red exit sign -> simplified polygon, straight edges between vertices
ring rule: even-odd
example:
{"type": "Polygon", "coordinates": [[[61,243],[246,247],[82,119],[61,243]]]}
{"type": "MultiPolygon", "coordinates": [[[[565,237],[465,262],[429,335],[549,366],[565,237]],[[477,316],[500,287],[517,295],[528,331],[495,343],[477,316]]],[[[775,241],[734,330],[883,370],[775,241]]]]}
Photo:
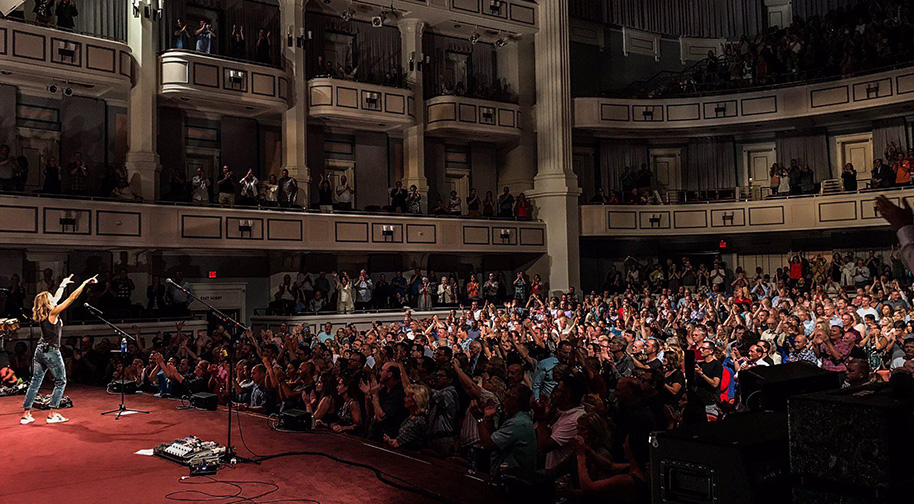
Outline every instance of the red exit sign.
{"type": "Polygon", "coordinates": [[[213,279],[217,278],[217,271],[209,271],[208,274],[208,278],[213,279]]]}

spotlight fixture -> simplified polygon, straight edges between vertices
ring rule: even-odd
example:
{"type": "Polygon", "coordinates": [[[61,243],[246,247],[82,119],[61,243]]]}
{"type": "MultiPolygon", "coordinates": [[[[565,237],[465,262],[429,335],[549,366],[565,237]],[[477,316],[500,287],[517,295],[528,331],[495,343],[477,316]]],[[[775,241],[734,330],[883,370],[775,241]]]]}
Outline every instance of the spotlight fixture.
{"type": "Polygon", "coordinates": [[[470,43],[476,45],[479,41],[481,36],[478,32],[474,32],[469,38],[470,43]]]}
{"type": "Polygon", "coordinates": [[[47,88],[48,92],[53,93],[51,94],[56,94],[58,90],[57,86],[53,83],[50,83],[47,88]]]}
{"type": "Polygon", "coordinates": [[[387,13],[383,10],[379,15],[372,18],[371,23],[373,27],[378,28],[383,27],[384,23],[387,18],[387,13]]]}
{"type": "Polygon", "coordinates": [[[502,0],[490,0],[490,10],[491,12],[496,14],[500,12],[502,5],[502,0]]]}
{"type": "Polygon", "coordinates": [[[504,37],[499,36],[499,38],[495,40],[494,44],[496,48],[500,48],[504,47],[507,43],[507,39],[504,37]]]}
{"type": "Polygon", "coordinates": [[[340,16],[342,20],[347,22],[351,20],[353,16],[354,12],[351,8],[347,8],[340,13],[340,16]]]}
{"type": "Polygon", "coordinates": [[[132,4],[132,11],[133,15],[136,19],[140,17],[140,8],[139,4],[137,0],[134,0],[132,4]]]}
{"type": "Polygon", "coordinates": [[[63,91],[63,95],[68,97],[71,96],[72,96],[73,92],[72,88],[68,87],[66,87],[63,91]]]}

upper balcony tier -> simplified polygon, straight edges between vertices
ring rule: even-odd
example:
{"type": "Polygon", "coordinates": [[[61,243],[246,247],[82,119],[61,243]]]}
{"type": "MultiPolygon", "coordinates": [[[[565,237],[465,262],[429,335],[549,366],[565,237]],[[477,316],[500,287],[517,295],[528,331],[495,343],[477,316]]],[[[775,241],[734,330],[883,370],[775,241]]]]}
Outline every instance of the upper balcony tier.
{"type": "MultiPolygon", "coordinates": [[[[538,24],[538,3],[527,0],[394,0],[387,2],[375,2],[368,0],[325,0],[312,8],[328,12],[339,13],[346,11],[352,12],[352,18],[369,19],[384,11],[393,11],[398,18],[416,18],[424,20],[435,31],[451,33],[461,33],[461,29],[491,30],[496,33],[500,32],[527,35],[536,33],[538,24]]],[[[388,22],[392,21],[388,14],[388,22]]]]}
{"type": "Polygon", "coordinates": [[[167,50],[159,56],[160,74],[160,95],[182,107],[202,111],[237,115],[241,106],[244,110],[244,115],[252,116],[282,113],[288,109],[289,81],[286,72],[277,68],[225,57],[209,55],[187,50],[167,50]]]}
{"type": "Polygon", "coordinates": [[[613,136],[655,136],[659,134],[689,136],[739,131],[748,132],[777,130],[796,127],[796,120],[802,118],[804,127],[839,123],[862,119],[871,120],[885,114],[897,115],[914,110],[914,68],[908,67],[857,77],[806,84],[800,84],[744,93],[733,93],[687,98],[653,99],[576,98],[574,103],[575,127],[613,136]]]}
{"type": "Polygon", "coordinates": [[[448,137],[458,136],[472,140],[491,141],[510,141],[520,137],[521,133],[520,125],[521,111],[518,105],[451,95],[434,97],[426,101],[426,130],[429,135],[448,137]]]}
{"type": "Polygon", "coordinates": [[[62,91],[68,88],[79,95],[103,98],[125,99],[132,85],[133,59],[129,46],[119,41],[17,21],[0,19],[0,72],[3,82],[27,89],[46,92],[52,84],[62,91]]]}
{"type": "Polygon", "coordinates": [[[34,196],[0,195],[0,240],[7,248],[44,246],[71,249],[75,246],[90,248],[131,247],[157,249],[322,251],[327,252],[356,251],[372,252],[463,253],[536,254],[545,253],[545,226],[542,222],[425,217],[390,214],[329,213],[172,205],[93,200],[78,200],[34,196]]]}
{"type": "Polygon", "coordinates": [[[901,198],[914,197],[914,188],[908,187],[883,191],[867,191],[819,196],[782,197],[756,201],[728,201],[711,203],[639,206],[625,205],[585,205],[581,207],[581,219],[582,237],[646,237],[661,238],[669,236],[724,235],[735,233],[753,233],[803,231],[823,231],[839,229],[866,228],[887,224],[876,212],[874,202],[877,195],[884,194],[895,204],[899,204],[901,198]]]}
{"type": "Polygon", "coordinates": [[[384,130],[389,131],[400,130],[415,125],[415,100],[411,90],[365,83],[344,79],[329,77],[317,77],[308,81],[309,97],[309,116],[333,124],[354,129],[384,130]]]}

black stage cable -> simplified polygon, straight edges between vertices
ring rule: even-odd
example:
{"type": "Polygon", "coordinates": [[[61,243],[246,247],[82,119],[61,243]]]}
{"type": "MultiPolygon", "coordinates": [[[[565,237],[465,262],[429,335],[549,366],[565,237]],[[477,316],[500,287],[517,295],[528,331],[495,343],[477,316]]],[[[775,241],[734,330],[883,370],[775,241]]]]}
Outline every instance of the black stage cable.
{"type": "Polygon", "coordinates": [[[227,485],[234,488],[237,492],[230,494],[219,494],[193,489],[176,491],[166,494],[165,499],[178,502],[216,502],[225,501],[220,504],[237,504],[241,503],[260,504],[266,504],[284,502],[292,502],[322,504],[317,500],[305,498],[289,498],[265,500],[257,500],[279,491],[281,487],[277,484],[256,480],[241,481],[237,480],[218,480],[209,476],[204,476],[205,481],[194,480],[189,477],[185,476],[178,480],[178,484],[193,485],[199,485],[218,484],[227,485]],[[241,495],[244,491],[243,484],[261,485],[273,488],[251,497],[245,497],[241,495]]]}
{"type": "Polygon", "coordinates": [[[276,458],[291,456],[315,456],[324,457],[343,464],[366,469],[372,471],[380,482],[397,489],[410,492],[440,502],[447,504],[461,504],[461,501],[424,489],[404,479],[388,473],[369,464],[362,463],[344,459],[323,452],[307,451],[290,451],[262,457],[260,458],[260,462],[276,458]]]}

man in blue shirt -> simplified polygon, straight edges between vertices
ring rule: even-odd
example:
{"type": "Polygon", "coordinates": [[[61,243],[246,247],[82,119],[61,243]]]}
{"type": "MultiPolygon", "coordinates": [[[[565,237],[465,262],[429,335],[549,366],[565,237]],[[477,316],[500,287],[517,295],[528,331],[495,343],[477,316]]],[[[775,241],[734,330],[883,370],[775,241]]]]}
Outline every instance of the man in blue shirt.
{"type": "Polygon", "coordinates": [[[323,343],[334,338],[332,331],[332,323],[326,321],[323,331],[318,334],[317,337],[319,342],[323,343]]]}
{"type": "Polygon", "coordinates": [[[494,427],[494,418],[497,413],[497,408],[493,403],[481,411],[474,404],[473,415],[477,418],[480,443],[483,448],[492,451],[490,474],[496,474],[501,471],[510,470],[526,474],[533,473],[536,468],[537,446],[536,432],[529,411],[532,393],[530,389],[524,385],[518,385],[507,390],[504,397],[503,406],[506,420],[496,431],[494,427]]]}

